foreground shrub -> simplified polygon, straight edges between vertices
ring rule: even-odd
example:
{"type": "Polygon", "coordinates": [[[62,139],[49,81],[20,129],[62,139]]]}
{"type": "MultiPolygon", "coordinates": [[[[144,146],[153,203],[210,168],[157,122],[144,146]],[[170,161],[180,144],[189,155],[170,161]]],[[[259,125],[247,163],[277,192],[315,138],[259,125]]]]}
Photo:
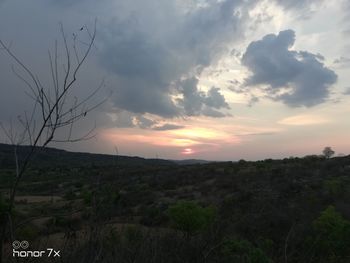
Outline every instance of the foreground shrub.
{"type": "Polygon", "coordinates": [[[341,214],[337,212],[333,206],[329,206],[328,208],[324,210],[321,214],[313,223],[313,236],[308,238],[308,242],[313,249],[313,254],[316,262],[349,262],[350,252],[350,222],[343,218],[341,214]]]}
{"type": "Polygon", "coordinates": [[[175,228],[180,230],[187,234],[188,236],[193,235],[203,230],[209,226],[214,220],[216,216],[216,210],[212,207],[202,207],[195,202],[185,201],[180,201],[168,208],[168,214],[170,219],[174,225],[175,228]]]}
{"type": "Polygon", "coordinates": [[[255,246],[253,244],[246,240],[229,239],[224,242],[222,250],[222,253],[224,257],[224,262],[230,262],[251,263],[270,263],[272,262],[267,256],[262,249],[255,246]]]}

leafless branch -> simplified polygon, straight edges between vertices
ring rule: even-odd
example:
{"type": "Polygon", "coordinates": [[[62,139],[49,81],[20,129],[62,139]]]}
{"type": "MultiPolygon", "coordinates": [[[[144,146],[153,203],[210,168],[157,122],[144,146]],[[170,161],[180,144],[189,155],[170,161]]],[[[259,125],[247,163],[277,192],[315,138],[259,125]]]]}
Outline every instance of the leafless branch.
{"type": "MultiPolygon", "coordinates": [[[[94,110],[107,100],[105,99],[95,104],[89,105],[91,100],[104,85],[104,81],[85,98],[80,101],[76,98],[71,105],[68,99],[72,95],[71,92],[75,88],[77,80],[77,76],[91,51],[95,41],[96,35],[96,19],[92,32],[85,25],[84,27],[89,40],[86,46],[78,48],[82,50],[81,55],[79,55],[77,43],[79,40],[76,35],[73,35],[73,43],[71,48],[66,35],[62,23],[60,23],[60,32],[63,43],[63,47],[65,55],[65,59],[63,67],[63,75],[59,68],[58,41],[55,42],[53,51],[48,50],[49,68],[51,76],[51,85],[46,86],[30,67],[25,64],[11,49],[11,45],[6,45],[0,38],[0,50],[4,51],[14,62],[18,69],[12,66],[12,70],[15,76],[19,78],[29,90],[24,92],[34,101],[31,114],[24,112],[24,115],[17,118],[21,127],[21,132],[16,132],[11,121],[8,128],[0,122],[0,127],[5,135],[14,146],[16,167],[16,176],[10,192],[8,213],[11,215],[18,186],[35,152],[39,149],[44,148],[51,142],[75,142],[88,140],[96,136],[94,132],[96,125],[85,134],[80,137],[72,138],[73,129],[76,122],[86,117],[88,113],[94,110]],[[21,162],[17,152],[17,146],[22,144],[29,144],[30,148],[29,152],[25,155],[21,162]],[[68,128],[68,133],[67,138],[61,140],[57,138],[57,131],[68,128]],[[71,49],[73,50],[75,56],[76,62],[72,64],[71,55],[71,49]]],[[[7,223],[13,223],[9,219],[7,223]]]]}

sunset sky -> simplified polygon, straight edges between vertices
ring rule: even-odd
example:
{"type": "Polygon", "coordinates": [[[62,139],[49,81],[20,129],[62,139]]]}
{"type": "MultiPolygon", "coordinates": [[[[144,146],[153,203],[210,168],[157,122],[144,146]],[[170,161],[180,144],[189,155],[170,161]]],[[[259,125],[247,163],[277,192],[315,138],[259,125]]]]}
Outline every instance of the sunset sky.
{"type": "MultiPolygon", "coordinates": [[[[59,58],[64,58],[58,23],[63,22],[68,41],[72,41],[73,36],[79,37],[83,49],[87,28],[91,29],[97,17],[97,38],[91,53],[78,77],[79,84],[75,88],[74,94],[78,97],[85,97],[104,80],[105,84],[95,97],[92,104],[107,98],[106,102],[74,127],[77,136],[96,124],[96,139],[73,144],[54,144],[50,146],[71,150],[113,154],[117,146],[119,154],[163,159],[251,160],[320,154],[324,146],[330,146],[339,154],[350,154],[350,2],[346,0],[266,0],[71,0],[0,0],[0,39],[11,46],[11,50],[49,86],[50,80],[48,49],[53,49],[56,38],[60,47],[59,58]]],[[[11,66],[15,63],[0,49],[0,121],[6,126],[26,111],[30,111],[32,102],[25,93],[27,87],[13,74],[11,66]]],[[[8,142],[1,131],[0,142],[8,142]]]]}

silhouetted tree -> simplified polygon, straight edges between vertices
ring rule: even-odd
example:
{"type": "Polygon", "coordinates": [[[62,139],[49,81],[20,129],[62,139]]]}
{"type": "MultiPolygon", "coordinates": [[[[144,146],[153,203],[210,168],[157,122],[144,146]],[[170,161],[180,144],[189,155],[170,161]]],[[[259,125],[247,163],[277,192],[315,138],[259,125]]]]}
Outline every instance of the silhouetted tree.
{"type": "Polygon", "coordinates": [[[334,152],[331,147],[328,146],[324,148],[323,153],[323,154],[327,159],[331,157],[335,154],[335,150],[334,152]]]}

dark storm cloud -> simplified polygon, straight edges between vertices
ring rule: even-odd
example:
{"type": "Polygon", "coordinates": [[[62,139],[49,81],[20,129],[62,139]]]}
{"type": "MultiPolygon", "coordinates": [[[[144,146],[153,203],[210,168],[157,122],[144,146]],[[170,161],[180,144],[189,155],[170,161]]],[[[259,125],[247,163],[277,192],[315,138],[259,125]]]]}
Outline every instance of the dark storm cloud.
{"type": "Polygon", "coordinates": [[[196,77],[201,73],[203,69],[217,60],[223,52],[227,50],[228,44],[238,38],[247,15],[240,0],[227,0],[219,2],[214,1],[204,7],[199,7],[186,13],[174,4],[166,3],[161,4],[161,14],[156,10],[146,18],[139,13],[140,9],[135,10],[126,18],[114,21],[104,30],[101,57],[101,64],[110,72],[117,76],[116,92],[113,99],[115,106],[136,113],[150,113],[165,117],[171,117],[183,115],[205,115],[218,117],[223,115],[216,111],[222,108],[229,108],[218,88],[213,88],[206,94],[198,90],[196,77]],[[173,100],[173,95],[183,96],[182,100],[173,100]],[[192,81],[191,85],[186,85],[184,80],[192,81]],[[184,84],[180,88],[179,84],[184,84]]]}
{"type": "Polygon", "coordinates": [[[282,101],[289,106],[295,107],[304,106],[310,107],[324,102],[329,96],[331,87],[337,80],[337,75],[322,63],[322,56],[313,54],[305,51],[294,51],[289,49],[294,45],[295,37],[295,33],[291,30],[282,31],[277,35],[271,34],[267,35],[261,40],[252,42],[248,47],[242,59],[242,64],[246,66],[251,72],[251,76],[246,79],[245,86],[251,86],[264,85],[269,87],[266,90],[273,99],[282,101]],[[285,87],[289,90],[284,91],[285,87]]]}
{"type": "MultiPolygon", "coordinates": [[[[13,50],[42,78],[50,83],[48,67],[47,49],[53,46],[55,38],[60,41],[58,22],[63,21],[69,41],[73,34],[85,34],[85,30],[78,30],[85,24],[92,26],[94,19],[98,17],[97,41],[91,56],[84,66],[84,71],[79,76],[79,84],[74,95],[80,98],[85,96],[98,85],[100,79],[107,74],[108,86],[114,90],[106,107],[99,108],[99,118],[104,120],[104,125],[108,126],[107,122],[112,122],[109,117],[103,119],[101,115],[108,113],[118,115],[127,111],[116,121],[123,127],[133,127],[135,117],[149,113],[167,118],[186,115],[202,115],[220,117],[227,115],[221,111],[228,109],[225,98],[217,87],[201,92],[197,81],[187,89],[182,86],[185,80],[197,79],[205,68],[214,64],[224,55],[229,54],[236,43],[244,38],[244,32],[252,19],[248,13],[259,0],[234,0],[192,1],[187,9],[178,5],[178,1],[140,0],[105,0],[101,1],[87,0],[41,0],[27,1],[13,0],[9,1],[1,0],[0,25],[1,38],[7,43],[13,42],[13,50]]],[[[13,61],[5,60],[4,54],[0,51],[0,64],[1,92],[7,96],[0,104],[0,120],[6,120],[29,109],[32,105],[31,101],[25,96],[23,84],[10,72],[13,61]]],[[[232,52],[238,61],[241,57],[240,53],[232,52]]],[[[140,121],[141,125],[146,126],[147,121],[140,121]]],[[[106,94],[101,93],[97,101],[106,94]]],[[[257,22],[264,22],[260,17],[257,22]]]]}

